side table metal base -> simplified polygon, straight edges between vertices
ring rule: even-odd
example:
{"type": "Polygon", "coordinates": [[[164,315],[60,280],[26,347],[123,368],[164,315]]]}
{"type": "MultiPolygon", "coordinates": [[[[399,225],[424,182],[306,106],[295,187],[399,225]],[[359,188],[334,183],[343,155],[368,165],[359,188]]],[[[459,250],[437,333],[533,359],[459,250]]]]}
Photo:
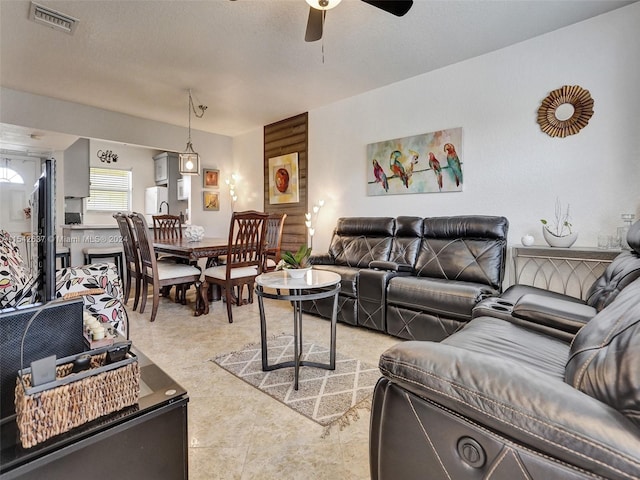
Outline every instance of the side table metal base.
{"type": "Polygon", "coordinates": [[[263,287],[259,285],[255,288],[258,299],[260,315],[261,337],[262,371],[270,371],[283,368],[294,367],[294,389],[298,391],[299,383],[299,367],[306,366],[330,370],[335,370],[336,344],[336,330],[338,295],[341,285],[337,283],[332,289],[324,291],[311,291],[299,289],[290,289],[288,296],[280,293],[273,294],[264,291],[263,287]],[[330,297],[334,295],[334,302],[331,323],[331,336],[330,340],[329,363],[323,363],[301,360],[303,340],[302,329],[302,300],[312,300],[330,297]],[[294,321],[294,360],[269,365],[268,359],[267,330],[263,298],[292,301],[294,321]]]}

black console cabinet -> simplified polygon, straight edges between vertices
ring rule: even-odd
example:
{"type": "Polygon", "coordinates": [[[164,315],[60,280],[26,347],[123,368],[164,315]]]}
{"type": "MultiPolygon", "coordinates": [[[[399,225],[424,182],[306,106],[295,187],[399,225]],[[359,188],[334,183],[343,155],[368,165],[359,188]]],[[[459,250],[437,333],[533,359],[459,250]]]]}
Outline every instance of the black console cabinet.
{"type": "Polygon", "coordinates": [[[122,478],[174,480],[188,478],[187,408],[188,399],[187,392],[158,367],[136,350],[141,368],[141,397],[137,405],[98,419],[29,449],[24,449],[20,446],[14,416],[2,421],[1,430],[0,479],[95,480],[112,480],[122,478]]]}

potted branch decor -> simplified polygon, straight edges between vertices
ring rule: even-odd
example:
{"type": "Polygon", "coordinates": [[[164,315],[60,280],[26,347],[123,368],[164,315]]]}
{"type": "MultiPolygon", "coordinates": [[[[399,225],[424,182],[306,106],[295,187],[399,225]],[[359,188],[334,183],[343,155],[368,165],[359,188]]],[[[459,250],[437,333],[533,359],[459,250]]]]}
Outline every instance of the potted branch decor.
{"type": "Polygon", "coordinates": [[[286,251],[282,253],[280,262],[279,262],[275,270],[285,270],[290,277],[294,278],[302,278],[311,268],[311,264],[309,259],[311,254],[311,248],[306,245],[302,245],[296,253],[286,251]]]}
{"type": "Polygon", "coordinates": [[[569,248],[574,244],[579,234],[571,229],[573,225],[570,222],[570,206],[569,204],[563,214],[561,203],[558,198],[556,200],[555,213],[555,218],[552,226],[545,218],[540,220],[543,226],[543,235],[547,243],[552,247],[556,247],[569,248]]]}

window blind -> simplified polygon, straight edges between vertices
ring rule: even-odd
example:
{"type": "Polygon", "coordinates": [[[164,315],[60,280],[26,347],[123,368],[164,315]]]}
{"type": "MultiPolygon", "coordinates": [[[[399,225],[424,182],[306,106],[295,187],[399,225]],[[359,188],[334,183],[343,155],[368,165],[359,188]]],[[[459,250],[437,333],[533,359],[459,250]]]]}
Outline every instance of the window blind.
{"type": "Polygon", "coordinates": [[[130,211],[131,193],[131,171],[125,170],[91,167],[90,170],[90,196],[87,202],[87,209],[95,211],[130,211]]]}

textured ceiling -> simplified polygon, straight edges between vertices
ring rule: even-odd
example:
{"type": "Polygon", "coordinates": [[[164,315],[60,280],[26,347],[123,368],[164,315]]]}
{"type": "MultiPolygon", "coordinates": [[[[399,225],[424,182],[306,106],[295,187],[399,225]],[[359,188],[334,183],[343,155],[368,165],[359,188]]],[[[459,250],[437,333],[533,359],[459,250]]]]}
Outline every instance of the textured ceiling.
{"type": "Polygon", "coordinates": [[[308,7],[304,0],[116,1],[106,0],[39,1],[44,5],[81,20],[74,35],[59,32],[28,20],[30,2],[22,0],[0,0],[0,82],[1,86],[182,126],[187,126],[187,90],[192,88],[195,101],[209,106],[202,119],[192,119],[192,128],[232,136],[343,99],[537,36],[634,2],[610,0],[416,0],[408,15],[398,18],[357,0],[345,0],[327,14],[323,42],[304,43],[308,7]]]}

